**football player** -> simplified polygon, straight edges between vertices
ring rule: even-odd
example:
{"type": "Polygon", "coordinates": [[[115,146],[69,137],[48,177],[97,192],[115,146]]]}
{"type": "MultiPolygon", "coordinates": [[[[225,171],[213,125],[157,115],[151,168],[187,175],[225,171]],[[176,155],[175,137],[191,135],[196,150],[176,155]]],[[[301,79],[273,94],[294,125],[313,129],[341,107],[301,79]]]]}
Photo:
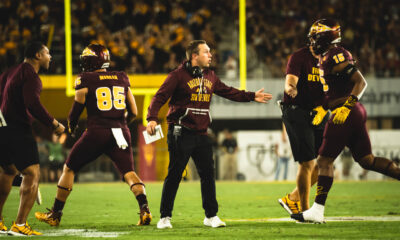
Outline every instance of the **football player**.
{"type": "Polygon", "coordinates": [[[318,57],[313,51],[309,43],[308,45],[297,50],[291,55],[287,64],[284,94],[283,100],[279,103],[282,111],[282,119],[285,125],[294,159],[299,165],[296,180],[296,187],[288,194],[278,200],[281,206],[290,214],[295,214],[309,209],[309,195],[311,187],[317,182],[318,170],[316,159],[320,147],[322,143],[323,130],[329,116],[327,114],[322,122],[316,125],[310,124],[313,120],[313,114],[321,107],[324,98],[324,94],[319,75],[318,62],[318,57]]]}
{"type": "Polygon", "coordinates": [[[330,189],[333,183],[333,176],[334,172],[333,163],[336,158],[346,145],[350,150],[353,157],[364,169],[375,171],[391,177],[400,180],[400,169],[393,161],[381,157],[377,157],[372,154],[370,141],[366,126],[367,115],[364,106],[359,102],[367,86],[367,84],[363,76],[354,64],[356,64],[350,52],[338,45],[341,41],[340,30],[340,26],[336,21],[328,19],[322,19],[315,22],[312,26],[310,32],[310,39],[313,50],[319,57],[321,84],[323,82],[327,97],[324,103],[316,115],[313,123],[318,124],[325,115],[328,109],[332,111],[332,115],[325,127],[322,146],[321,146],[317,160],[319,171],[316,197],[313,206],[308,210],[298,214],[291,214],[292,218],[302,222],[309,222],[320,223],[324,222],[324,213],[325,203],[330,189]]]}
{"type": "Polygon", "coordinates": [[[0,165],[3,171],[0,172],[0,234],[6,234],[20,236],[42,235],[42,233],[35,231],[27,222],[28,215],[31,210],[37,196],[40,171],[38,149],[37,144],[32,132],[32,125],[33,117],[40,121],[44,125],[52,128],[55,133],[59,135],[64,132],[65,127],[52,116],[48,112],[40,102],[40,95],[42,88],[42,83],[38,73],[41,68],[48,69],[51,61],[51,56],[48,48],[40,42],[33,42],[26,45],[24,62],[16,66],[9,69],[0,76],[0,151],[2,156],[0,158],[0,165]],[[9,231],[3,220],[2,212],[4,205],[11,190],[13,180],[19,171],[22,175],[20,190],[20,203],[17,216],[9,231]]]}
{"type": "Polygon", "coordinates": [[[139,204],[140,214],[138,225],[149,225],[152,218],[148,205],[144,184],[134,171],[130,132],[127,124],[131,122],[137,115],[136,103],[131,91],[129,79],[126,73],[117,71],[105,71],[109,66],[110,57],[109,52],[104,46],[97,44],[91,44],[84,49],[80,58],[83,72],[77,78],[75,84],[75,101],[68,116],[68,128],[71,135],[75,131],[79,117],[86,106],[88,116],[87,120],[88,124],[87,130],[74,145],[64,165],[63,172],[59,180],[56,197],[52,209],[45,213],[36,212],[35,217],[39,220],[47,223],[52,226],[59,226],[64,205],[72,189],[75,174],[85,165],[93,161],[102,154],[108,155],[114,163],[135,196],[139,204]]]}

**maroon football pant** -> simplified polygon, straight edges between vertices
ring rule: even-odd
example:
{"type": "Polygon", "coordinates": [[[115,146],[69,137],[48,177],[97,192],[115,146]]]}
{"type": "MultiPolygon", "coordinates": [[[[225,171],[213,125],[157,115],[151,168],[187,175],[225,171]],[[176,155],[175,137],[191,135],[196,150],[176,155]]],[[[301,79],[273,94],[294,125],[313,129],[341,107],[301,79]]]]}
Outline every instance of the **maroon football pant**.
{"type": "Polygon", "coordinates": [[[128,128],[122,130],[125,138],[129,146],[124,150],[119,148],[110,128],[93,128],[87,130],[74,145],[66,161],[66,165],[75,172],[78,172],[82,167],[98,158],[101,154],[105,154],[110,157],[123,177],[126,173],[134,170],[133,163],[133,158],[131,146],[131,136],[128,128]]]}
{"type": "Polygon", "coordinates": [[[353,108],[350,113],[344,124],[334,124],[332,121],[334,114],[330,119],[326,125],[324,130],[323,141],[319,151],[319,155],[326,157],[335,158],[339,155],[346,145],[352,153],[353,157],[356,161],[367,155],[372,153],[370,140],[366,126],[366,122],[367,116],[365,109],[361,103],[357,103],[353,108]]]}

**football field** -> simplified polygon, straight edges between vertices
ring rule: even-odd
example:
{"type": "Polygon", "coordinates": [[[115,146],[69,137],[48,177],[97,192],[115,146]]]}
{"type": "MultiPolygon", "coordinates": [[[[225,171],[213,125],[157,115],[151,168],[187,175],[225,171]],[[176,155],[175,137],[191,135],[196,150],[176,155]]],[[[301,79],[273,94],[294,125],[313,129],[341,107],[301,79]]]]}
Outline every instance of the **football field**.
{"type": "MultiPolygon", "coordinates": [[[[44,211],[52,206],[56,191],[56,183],[40,185],[44,203],[40,206],[35,204],[28,220],[33,229],[43,232],[41,239],[188,239],[400,239],[400,183],[396,181],[384,181],[380,182],[335,182],[329,195],[326,208],[327,224],[298,224],[288,218],[289,216],[276,200],[292,190],[295,182],[258,182],[217,182],[217,196],[220,206],[218,216],[225,221],[228,227],[215,229],[203,226],[204,213],[201,205],[200,182],[182,182],[176,198],[172,221],[173,228],[160,230],[156,228],[156,224],[159,219],[159,209],[162,186],[162,182],[147,183],[147,192],[149,203],[153,216],[153,220],[150,226],[136,226],[138,219],[138,206],[128,186],[123,183],[105,183],[75,184],[73,190],[65,207],[61,225],[56,228],[37,221],[34,217],[34,211],[44,211]]],[[[14,187],[5,206],[3,215],[8,227],[15,218],[19,202],[18,189],[14,187]]],[[[16,237],[0,236],[3,239],[16,237]]],[[[311,192],[314,197],[315,188],[311,192]]]]}

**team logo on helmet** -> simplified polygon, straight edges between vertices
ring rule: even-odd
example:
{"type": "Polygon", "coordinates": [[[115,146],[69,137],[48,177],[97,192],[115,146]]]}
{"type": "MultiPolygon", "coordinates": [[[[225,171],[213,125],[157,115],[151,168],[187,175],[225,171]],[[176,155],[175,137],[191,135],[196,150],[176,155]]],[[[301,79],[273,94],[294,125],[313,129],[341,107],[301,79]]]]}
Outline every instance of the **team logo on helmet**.
{"type": "Polygon", "coordinates": [[[308,36],[311,46],[315,54],[319,55],[327,51],[330,45],[340,43],[341,39],[340,32],[340,25],[336,21],[328,19],[322,19],[316,21],[311,27],[308,36]]]}
{"type": "Polygon", "coordinates": [[[309,35],[313,35],[313,34],[325,32],[330,31],[340,31],[340,26],[338,25],[336,25],[332,27],[325,25],[319,22],[315,22],[310,29],[310,31],[309,35]]]}
{"type": "Polygon", "coordinates": [[[97,56],[95,52],[90,49],[91,48],[86,47],[83,51],[81,55],[81,57],[92,56],[97,56]]]}

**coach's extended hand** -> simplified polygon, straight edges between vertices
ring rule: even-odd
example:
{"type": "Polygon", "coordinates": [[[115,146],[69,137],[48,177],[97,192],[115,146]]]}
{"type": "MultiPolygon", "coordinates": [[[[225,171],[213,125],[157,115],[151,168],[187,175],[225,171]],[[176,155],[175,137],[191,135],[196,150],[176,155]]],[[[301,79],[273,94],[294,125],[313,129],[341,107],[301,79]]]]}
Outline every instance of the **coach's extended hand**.
{"type": "Polygon", "coordinates": [[[254,101],[262,103],[266,103],[270,100],[272,99],[272,94],[268,93],[264,93],[264,88],[261,89],[256,92],[255,93],[255,97],[254,101]]]}
{"type": "Polygon", "coordinates": [[[319,125],[323,120],[328,111],[326,110],[321,106],[318,106],[314,108],[313,111],[316,112],[316,113],[313,119],[312,124],[315,125],[319,125]]]}
{"type": "Polygon", "coordinates": [[[333,121],[334,124],[343,124],[346,120],[351,110],[358,101],[358,99],[356,96],[352,95],[350,95],[344,104],[340,107],[335,109],[332,113],[334,114],[333,121]]]}

